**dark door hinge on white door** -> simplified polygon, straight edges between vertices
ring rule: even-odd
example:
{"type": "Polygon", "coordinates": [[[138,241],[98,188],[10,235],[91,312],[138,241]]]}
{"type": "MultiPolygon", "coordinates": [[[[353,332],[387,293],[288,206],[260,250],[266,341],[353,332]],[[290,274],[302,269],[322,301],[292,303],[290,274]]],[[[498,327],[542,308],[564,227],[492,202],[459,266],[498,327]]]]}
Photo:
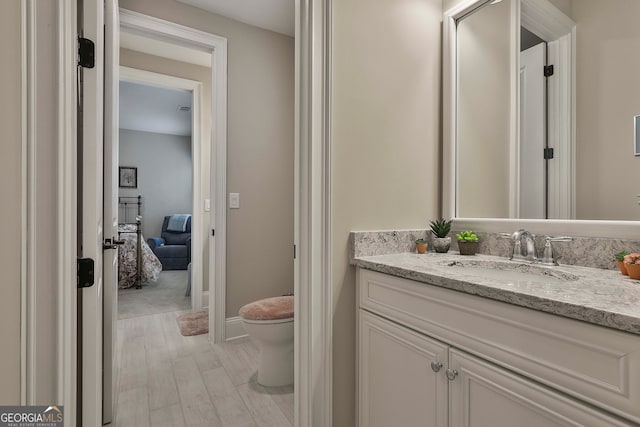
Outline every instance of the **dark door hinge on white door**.
{"type": "Polygon", "coordinates": [[[95,45],[93,41],[86,38],[78,37],[78,66],[85,68],[95,68],[95,45]]]}
{"type": "Polygon", "coordinates": [[[94,260],[90,258],[77,258],[77,288],[84,288],[93,286],[95,281],[94,264],[94,260]]]}
{"type": "Polygon", "coordinates": [[[543,155],[545,160],[553,159],[554,157],[554,150],[552,147],[548,147],[543,149],[543,155]]]}
{"type": "Polygon", "coordinates": [[[544,67],[544,76],[546,77],[550,77],[554,75],[554,65],[547,65],[545,66],[544,67]]]}

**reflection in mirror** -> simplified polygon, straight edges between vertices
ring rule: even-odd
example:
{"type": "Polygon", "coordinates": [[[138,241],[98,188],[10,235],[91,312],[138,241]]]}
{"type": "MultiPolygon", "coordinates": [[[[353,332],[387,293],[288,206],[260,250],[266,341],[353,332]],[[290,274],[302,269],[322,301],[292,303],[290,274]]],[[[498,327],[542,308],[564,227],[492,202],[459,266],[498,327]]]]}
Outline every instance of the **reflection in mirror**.
{"type": "Polygon", "coordinates": [[[631,140],[640,155],[640,141],[634,130],[640,110],[640,85],[636,82],[640,71],[640,58],[636,53],[640,45],[640,1],[629,0],[504,0],[493,4],[489,2],[458,21],[456,53],[457,64],[456,135],[456,216],[463,218],[537,218],[603,220],[640,220],[640,209],[636,197],[640,188],[640,157],[635,157],[629,148],[631,140]],[[509,15],[519,1],[521,5],[520,22],[514,22],[517,14],[509,15]],[[545,63],[554,66],[553,75],[544,77],[545,63]],[[570,24],[568,32],[553,26],[558,22],[570,24]],[[574,51],[567,57],[566,50],[574,47],[574,51]]]}
{"type": "Polygon", "coordinates": [[[510,76],[511,72],[510,57],[510,11],[514,1],[503,1],[495,4],[487,4],[460,20],[457,27],[457,87],[457,154],[458,212],[467,217],[508,217],[510,184],[509,174],[510,138],[510,76]]]}

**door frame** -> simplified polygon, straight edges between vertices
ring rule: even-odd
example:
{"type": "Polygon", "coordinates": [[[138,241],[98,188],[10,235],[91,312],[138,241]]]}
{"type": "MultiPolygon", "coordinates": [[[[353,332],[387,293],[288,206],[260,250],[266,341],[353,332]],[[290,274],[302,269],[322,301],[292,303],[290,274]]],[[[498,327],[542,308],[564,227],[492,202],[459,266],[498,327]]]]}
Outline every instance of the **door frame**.
{"type": "MultiPolygon", "coordinates": [[[[333,304],[331,270],[331,75],[331,0],[295,0],[296,25],[295,166],[295,224],[294,243],[298,249],[294,265],[295,289],[295,424],[299,426],[330,426],[332,422],[332,328],[333,304]]],[[[58,306],[58,323],[45,332],[59,335],[57,351],[59,367],[54,385],[60,403],[65,405],[68,426],[75,427],[76,387],[76,288],[69,283],[75,283],[76,269],[76,204],[77,198],[75,157],[77,145],[76,136],[76,0],[62,0],[56,4],[61,64],[57,83],[60,109],[57,122],[61,124],[56,140],[59,154],[58,207],[60,218],[58,225],[60,269],[57,276],[58,306]]],[[[215,199],[222,198],[223,203],[216,206],[215,223],[218,232],[215,241],[216,253],[211,255],[214,260],[224,260],[226,193],[226,39],[150,17],[157,24],[149,26],[143,15],[121,10],[121,23],[158,35],[156,28],[167,26],[186,42],[197,40],[202,47],[213,46],[216,57],[213,68],[219,79],[215,79],[213,109],[217,117],[212,134],[218,157],[215,166],[216,185],[215,199]]],[[[29,402],[31,373],[29,362],[36,356],[28,344],[35,329],[34,313],[23,310],[22,347],[26,366],[22,376],[22,391],[25,401],[29,402]]],[[[215,291],[210,294],[210,306],[218,319],[224,311],[224,261],[216,269],[215,291]]],[[[23,84],[23,121],[25,129],[35,125],[29,112],[34,105],[29,90],[36,89],[33,72],[23,84]]],[[[33,296],[29,291],[34,284],[23,278],[22,305],[27,308],[33,296]]],[[[31,241],[21,247],[24,255],[23,271],[29,272],[29,251],[33,249],[31,241]]],[[[23,43],[23,54],[28,57],[30,42],[35,39],[35,28],[29,28],[30,32],[23,43]]],[[[24,175],[25,200],[33,200],[35,196],[24,175]]],[[[224,322],[217,322],[214,338],[224,338],[224,322]]],[[[22,144],[27,144],[31,135],[25,130],[22,144]]],[[[22,205],[27,214],[31,212],[29,206],[22,205]]],[[[24,29],[27,21],[25,12],[23,17],[24,29]]],[[[35,0],[25,0],[35,6],[35,0]]]]}
{"type": "Polygon", "coordinates": [[[20,390],[20,405],[39,405],[36,394],[39,389],[51,390],[51,404],[59,403],[65,405],[65,425],[76,426],[77,392],[77,291],[76,284],[77,264],[77,123],[77,0],[61,0],[54,6],[56,14],[48,14],[47,22],[37,22],[38,9],[46,5],[33,0],[23,0],[21,4],[21,67],[23,74],[21,81],[21,125],[22,129],[21,148],[21,208],[22,214],[20,251],[21,255],[21,322],[19,326],[21,343],[20,390]],[[54,237],[56,241],[56,270],[50,272],[55,289],[50,292],[58,297],[55,303],[56,322],[45,329],[37,323],[37,299],[39,288],[36,282],[35,270],[44,268],[36,255],[36,248],[40,241],[54,237]],[[53,143],[57,152],[57,174],[50,178],[57,180],[56,206],[45,206],[38,202],[43,195],[36,185],[36,145],[53,143]],[[52,53],[57,59],[57,74],[51,74],[51,66],[46,59],[40,64],[37,59],[37,46],[44,36],[38,33],[38,26],[50,23],[57,26],[56,52],[52,53]],[[39,349],[56,355],[56,373],[39,365],[36,358],[38,341],[43,337],[54,337],[55,348],[39,349]],[[44,207],[55,211],[57,222],[55,229],[36,233],[36,210],[44,207]],[[56,96],[55,100],[46,99],[57,105],[57,111],[38,112],[38,99],[56,96]],[[38,132],[38,120],[48,120],[57,128],[51,133],[38,132]]]}
{"type": "Polygon", "coordinates": [[[192,92],[192,119],[191,124],[192,128],[191,143],[192,173],[192,248],[198,248],[192,251],[192,267],[191,272],[192,278],[191,309],[198,310],[203,307],[203,275],[202,275],[204,260],[202,246],[202,236],[204,228],[204,222],[203,207],[201,202],[203,198],[202,189],[202,167],[201,163],[203,147],[206,142],[202,134],[202,83],[197,81],[150,71],[138,69],[120,65],[120,81],[136,83],[172,89],[184,89],[192,92]]]}
{"type": "MultiPolygon", "coordinates": [[[[120,8],[120,31],[129,31],[152,38],[198,48],[210,52],[212,57],[212,79],[211,114],[212,123],[211,140],[211,185],[210,189],[213,206],[211,225],[215,232],[215,236],[209,236],[209,279],[210,287],[208,304],[209,308],[209,335],[213,342],[218,343],[224,341],[226,288],[226,212],[227,116],[227,39],[223,37],[129,10],[120,8]]],[[[192,308],[197,309],[203,307],[202,292],[197,293],[195,288],[196,299],[192,299],[192,308]]],[[[194,211],[204,211],[199,199],[194,205],[194,211]]],[[[202,271],[195,273],[201,277],[202,271]]],[[[191,274],[196,271],[195,265],[191,274]]],[[[202,290],[202,280],[200,286],[202,290]]]]}

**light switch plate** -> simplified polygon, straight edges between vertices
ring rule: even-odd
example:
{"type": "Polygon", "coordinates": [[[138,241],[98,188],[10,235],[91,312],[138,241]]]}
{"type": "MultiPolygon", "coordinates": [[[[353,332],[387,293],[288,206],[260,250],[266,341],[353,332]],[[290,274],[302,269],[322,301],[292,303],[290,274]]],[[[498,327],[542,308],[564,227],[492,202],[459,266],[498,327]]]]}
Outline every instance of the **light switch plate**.
{"type": "Polygon", "coordinates": [[[229,193],[229,207],[232,209],[239,209],[240,207],[240,194],[238,193],[229,193]]]}
{"type": "Polygon", "coordinates": [[[204,202],[204,209],[207,213],[208,212],[211,210],[211,203],[210,199],[205,199],[204,202]]]}

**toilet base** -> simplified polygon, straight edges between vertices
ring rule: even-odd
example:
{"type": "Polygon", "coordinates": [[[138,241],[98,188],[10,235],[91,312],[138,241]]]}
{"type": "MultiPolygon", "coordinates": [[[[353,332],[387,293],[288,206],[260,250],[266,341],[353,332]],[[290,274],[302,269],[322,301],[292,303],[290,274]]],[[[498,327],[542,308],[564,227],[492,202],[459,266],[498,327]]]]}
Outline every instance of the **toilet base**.
{"type": "Polygon", "coordinates": [[[285,386],[293,384],[294,380],[294,350],[292,341],[291,345],[283,349],[282,346],[273,347],[262,343],[260,350],[260,360],[258,370],[258,376],[257,380],[260,385],[267,387],[285,386]]]}

